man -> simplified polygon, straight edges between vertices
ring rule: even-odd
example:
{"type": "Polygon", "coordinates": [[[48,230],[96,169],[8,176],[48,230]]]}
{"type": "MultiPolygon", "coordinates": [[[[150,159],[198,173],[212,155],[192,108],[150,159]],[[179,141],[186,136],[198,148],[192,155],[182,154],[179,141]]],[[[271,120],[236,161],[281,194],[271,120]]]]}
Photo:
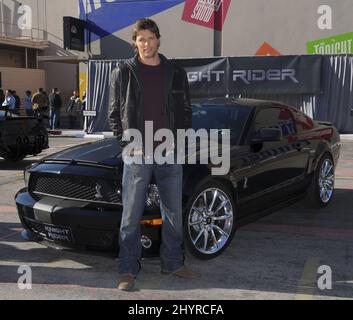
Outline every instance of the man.
{"type": "Polygon", "coordinates": [[[84,111],[86,110],[87,98],[87,96],[86,91],[83,91],[82,96],[82,103],[81,110],[84,111]]]}
{"type": "Polygon", "coordinates": [[[84,111],[86,111],[87,101],[87,96],[86,91],[83,91],[82,96],[82,104],[81,108],[80,123],[80,128],[83,128],[85,131],[87,126],[86,123],[86,119],[87,119],[84,115],[84,111]]]}
{"type": "Polygon", "coordinates": [[[52,130],[54,130],[58,128],[58,123],[60,112],[60,110],[62,106],[62,101],[57,88],[53,88],[51,93],[49,95],[49,99],[50,119],[49,123],[51,131],[52,130]]]}
{"type": "Polygon", "coordinates": [[[44,93],[43,88],[39,88],[38,92],[37,92],[33,95],[32,100],[33,108],[35,116],[41,116],[42,114],[42,110],[44,110],[47,101],[44,93]]]}
{"type": "Polygon", "coordinates": [[[20,115],[20,111],[21,101],[19,96],[18,96],[16,91],[14,91],[16,90],[12,91],[12,94],[15,100],[15,108],[14,113],[18,115],[20,115]]]}
{"type": "Polygon", "coordinates": [[[81,102],[78,91],[73,91],[73,95],[70,99],[68,103],[67,112],[69,119],[70,130],[71,129],[75,129],[76,127],[76,123],[77,117],[80,117],[81,113],[82,102],[81,102]]]}
{"type": "Polygon", "coordinates": [[[35,116],[34,115],[32,107],[32,95],[31,91],[27,90],[25,93],[24,100],[24,105],[27,117],[35,116]]]}
{"type": "MultiPolygon", "coordinates": [[[[137,129],[144,135],[145,121],[153,121],[154,132],[163,128],[170,129],[175,134],[178,128],[183,129],[191,127],[191,110],[187,77],[185,71],[174,64],[158,52],[160,45],[160,37],[159,28],[153,20],[143,18],[137,21],[133,33],[133,44],[137,53],[135,57],[121,64],[113,71],[111,83],[109,120],[111,128],[118,139],[122,148],[127,144],[122,138],[125,131],[129,129],[137,129]],[[176,98],[171,92],[178,92],[176,98]]],[[[151,177],[155,176],[161,199],[161,210],[163,222],[162,229],[162,242],[160,250],[161,270],[163,274],[172,274],[185,278],[196,278],[200,276],[185,266],[182,245],[183,240],[182,223],[182,166],[177,164],[130,164],[124,163],[124,168],[122,185],[123,191],[123,211],[120,230],[119,245],[119,268],[120,278],[118,284],[120,290],[130,291],[134,286],[136,277],[140,269],[141,246],[140,221],[144,211],[146,195],[151,177]]]]}
{"type": "Polygon", "coordinates": [[[15,106],[16,102],[15,98],[14,98],[11,90],[6,90],[5,95],[5,99],[3,103],[2,104],[3,107],[7,107],[7,108],[11,113],[15,113],[15,106]]]}
{"type": "Polygon", "coordinates": [[[2,106],[3,103],[5,99],[5,95],[3,90],[0,88],[0,105],[2,106]]]}

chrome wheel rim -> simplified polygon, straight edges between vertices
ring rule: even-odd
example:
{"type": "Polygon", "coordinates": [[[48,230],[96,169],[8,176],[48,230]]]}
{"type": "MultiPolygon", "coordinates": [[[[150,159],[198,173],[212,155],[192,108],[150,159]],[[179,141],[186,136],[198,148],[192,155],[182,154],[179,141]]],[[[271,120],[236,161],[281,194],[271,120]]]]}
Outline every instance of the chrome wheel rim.
{"type": "Polygon", "coordinates": [[[319,184],[320,198],[323,203],[328,203],[330,200],[332,196],[334,188],[334,183],[335,177],[334,170],[334,166],[331,160],[329,159],[325,159],[325,160],[322,164],[320,169],[319,180],[319,184]]]}
{"type": "Polygon", "coordinates": [[[196,198],[188,214],[188,234],[195,249],[204,254],[213,254],[221,250],[229,240],[233,228],[234,218],[234,213],[232,203],[228,195],[221,190],[216,188],[210,188],[201,192],[196,198]]]}

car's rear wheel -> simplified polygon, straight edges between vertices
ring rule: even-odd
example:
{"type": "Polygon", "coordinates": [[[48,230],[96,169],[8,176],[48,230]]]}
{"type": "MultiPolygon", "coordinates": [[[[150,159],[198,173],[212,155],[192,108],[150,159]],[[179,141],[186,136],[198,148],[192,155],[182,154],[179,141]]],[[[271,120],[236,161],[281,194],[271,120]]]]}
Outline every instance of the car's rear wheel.
{"type": "Polygon", "coordinates": [[[223,184],[217,181],[212,181],[201,186],[189,200],[184,215],[184,231],[186,236],[185,243],[189,252],[196,257],[202,259],[211,259],[222,253],[230,243],[234,235],[236,227],[235,204],[230,190],[223,184]]]}
{"type": "Polygon", "coordinates": [[[314,172],[312,181],[307,193],[307,201],[310,206],[315,208],[327,206],[332,200],[334,192],[335,173],[335,169],[333,161],[329,154],[325,154],[320,161],[315,172],[314,172]]]}

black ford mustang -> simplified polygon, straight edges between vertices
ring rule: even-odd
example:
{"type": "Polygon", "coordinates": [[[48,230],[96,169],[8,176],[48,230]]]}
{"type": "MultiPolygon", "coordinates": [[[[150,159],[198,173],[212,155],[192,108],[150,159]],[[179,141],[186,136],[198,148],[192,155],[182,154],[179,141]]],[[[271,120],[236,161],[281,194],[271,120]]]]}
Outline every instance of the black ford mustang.
{"type": "MultiPolygon", "coordinates": [[[[334,189],[335,169],[340,153],[340,139],[337,130],[329,123],[315,121],[293,107],[276,102],[241,99],[207,99],[193,102],[193,129],[206,128],[231,129],[230,169],[227,175],[215,176],[211,174],[212,164],[184,164],[183,196],[185,244],[191,254],[202,259],[209,259],[218,255],[229,245],[238,226],[300,197],[306,196],[309,206],[324,207],[332,201],[334,189]]],[[[120,147],[115,139],[106,139],[71,148],[43,159],[25,170],[26,187],[17,193],[16,202],[20,219],[24,228],[23,236],[40,241],[44,239],[66,245],[118,251],[118,236],[122,210],[121,185],[123,165],[120,147]]],[[[145,256],[158,254],[162,221],[160,215],[158,189],[152,179],[146,199],[146,209],[141,223],[142,229],[141,239],[145,256]]]]}

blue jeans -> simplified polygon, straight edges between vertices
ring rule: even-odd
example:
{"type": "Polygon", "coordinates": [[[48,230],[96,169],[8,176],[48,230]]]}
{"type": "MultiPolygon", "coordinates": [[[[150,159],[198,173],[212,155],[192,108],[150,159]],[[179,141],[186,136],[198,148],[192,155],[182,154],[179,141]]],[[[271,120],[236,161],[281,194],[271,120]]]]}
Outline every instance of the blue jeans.
{"type": "Polygon", "coordinates": [[[57,125],[59,116],[59,110],[54,109],[50,109],[50,129],[55,130],[53,129],[57,129],[57,125]]]}
{"type": "Polygon", "coordinates": [[[184,266],[184,257],[182,247],[183,239],[182,216],[182,165],[133,164],[129,165],[125,164],[124,167],[122,187],[123,205],[123,212],[120,230],[119,245],[119,274],[129,274],[136,277],[140,269],[140,265],[139,261],[142,254],[140,223],[144,211],[148,187],[153,173],[156,179],[156,183],[159,191],[161,203],[160,207],[163,221],[162,230],[162,241],[160,249],[161,268],[162,272],[175,272],[184,266]]]}

